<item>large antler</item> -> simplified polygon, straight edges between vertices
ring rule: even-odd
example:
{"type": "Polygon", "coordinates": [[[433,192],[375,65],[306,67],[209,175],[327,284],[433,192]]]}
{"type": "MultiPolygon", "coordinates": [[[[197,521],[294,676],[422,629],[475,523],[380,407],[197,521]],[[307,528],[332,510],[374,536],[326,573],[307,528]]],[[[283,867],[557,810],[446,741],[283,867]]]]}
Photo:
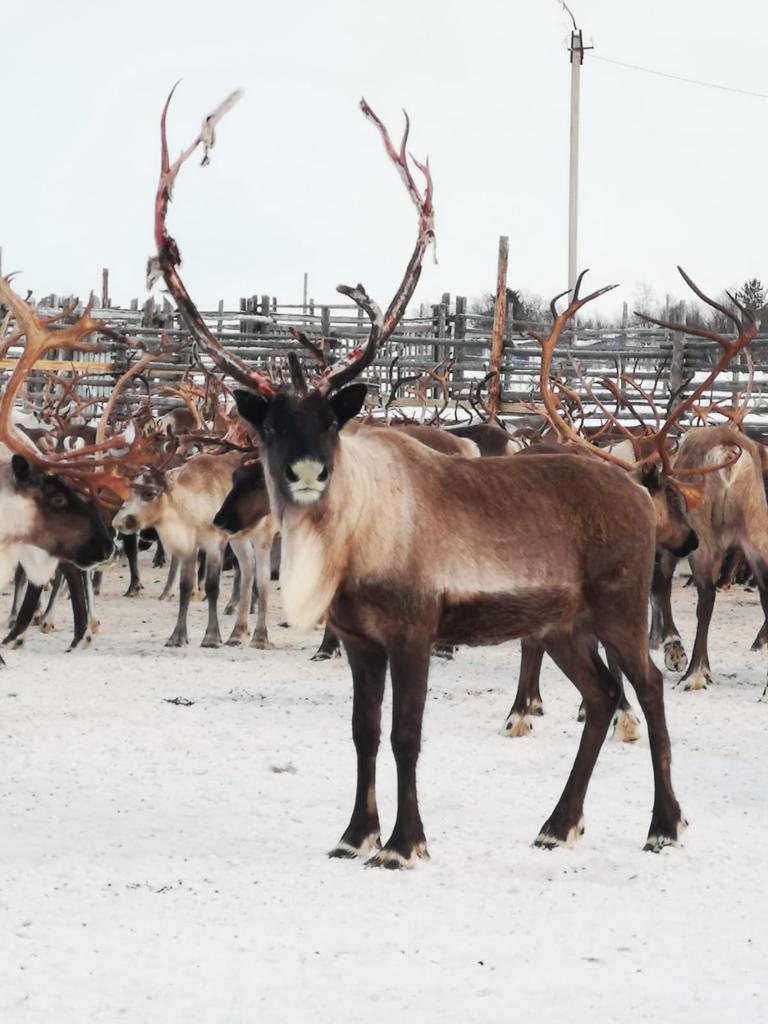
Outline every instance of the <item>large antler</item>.
{"type": "MultiPolygon", "coordinates": [[[[673,475],[665,443],[671,429],[711,386],[722,371],[756,336],[758,329],[758,322],[753,312],[744,306],[731,294],[727,293],[729,298],[746,319],[746,324],[730,310],[704,294],[683,269],[678,265],[678,271],[692,291],[705,303],[719,312],[732,322],[737,331],[737,337],[732,341],[715,331],[696,325],[689,325],[660,320],[639,312],[635,314],[645,321],[667,329],[715,341],[720,347],[722,352],[713,369],[703,382],[697,386],[687,398],[674,408],[656,436],[659,454],[665,474],[673,475]]],[[[686,475],[699,475],[705,471],[687,472],[686,475]]],[[[733,459],[725,465],[732,464],[733,459]]]]}
{"type": "Polygon", "coordinates": [[[209,163],[209,152],[215,142],[215,126],[242,96],[242,90],[236,90],[205,119],[199,134],[171,166],[169,161],[166,128],[167,114],[176,84],[166,100],[161,119],[161,171],[155,202],[155,240],[157,255],[149,260],[147,271],[148,288],[152,286],[161,275],[190,333],[199,346],[223,372],[244,385],[266,395],[273,394],[275,389],[269,378],[250,367],[238,357],[224,348],[211,332],[189,294],[177,271],[182,260],[176,240],[169,235],[166,226],[166,217],[174,182],[181,168],[199,146],[203,147],[202,167],[209,163]]]}
{"type": "Polygon", "coordinates": [[[405,112],[405,126],[399,150],[395,148],[387,129],[365,100],[361,99],[360,106],[364,115],[377,126],[389,157],[395,165],[419,214],[419,226],[417,240],[400,286],[384,314],[376,303],[367,294],[362,283],[354,287],[339,285],[337,290],[353,300],[367,314],[372,324],[364,349],[353,352],[348,362],[336,366],[320,381],[319,390],[324,393],[339,389],[359,375],[373,360],[377,351],[393,333],[403,314],[419,280],[425,253],[435,238],[433,204],[432,200],[433,186],[428,160],[422,164],[406,150],[411,125],[405,112]],[[425,179],[423,195],[415,183],[409,164],[409,158],[425,179]]]}
{"type": "MultiPolygon", "coordinates": [[[[126,474],[140,469],[149,461],[144,439],[135,436],[130,442],[124,436],[103,441],[103,418],[101,439],[95,444],[89,445],[72,452],[44,453],[18,431],[12,421],[13,405],[31,369],[47,352],[60,348],[93,353],[104,352],[104,344],[87,340],[94,334],[106,335],[125,343],[125,339],[106,324],[92,317],[93,298],[88,304],[83,313],[74,323],[56,329],[52,326],[73,314],[73,305],[51,318],[42,318],[12,290],[8,278],[0,278],[0,301],[9,307],[15,322],[14,329],[0,348],[0,359],[15,345],[23,349],[0,399],[0,440],[13,452],[21,455],[42,469],[62,474],[72,484],[104,504],[114,504],[114,497],[121,501],[129,496],[129,480],[126,474]]],[[[113,391],[113,399],[118,394],[125,375],[113,391]]]]}

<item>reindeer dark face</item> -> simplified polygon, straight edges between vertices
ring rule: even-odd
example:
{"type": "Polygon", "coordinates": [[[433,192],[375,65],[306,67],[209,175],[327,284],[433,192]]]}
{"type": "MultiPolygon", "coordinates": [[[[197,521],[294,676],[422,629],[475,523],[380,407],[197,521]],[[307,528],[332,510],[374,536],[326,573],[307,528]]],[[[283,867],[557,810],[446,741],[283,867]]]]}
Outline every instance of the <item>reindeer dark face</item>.
{"type": "Polygon", "coordinates": [[[15,455],[11,458],[16,491],[34,502],[37,521],[29,541],[57,558],[74,563],[83,569],[104,561],[111,556],[114,546],[110,533],[93,505],[85,501],[69,487],[58,476],[41,472],[30,464],[23,456],[15,455]]]}
{"type": "Polygon", "coordinates": [[[316,392],[302,397],[282,392],[269,399],[243,391],[234,392],[239,414],[257,430],[260,439],[262,458],[269,477],[273,497],[284,505],[310,506],[322,499],[332,475],[339,431],[347,421],[359,412],[365,399],[366,389],[364,384],[356,383],[328,397],[316,392]]]}
{"type": "Polygon", "coordinates": [[[262,462],[252,459],[240,467],[233,473],[233,484],[230,492],[213,520],[214,526],[228,533],[236,533],[252,527],[270,511],[262,462]]]}
{"type": "Polygon", "coordinates": [[[675,487],[664,480],[656,463],[649,463],[640,468],[640,481],[649,493],[653,502],[656,519],[656,545],[670,551],[679,558],[685,557],[697,548],[699,543],[697,535],[690,525],[684,500],[675,487]]]}

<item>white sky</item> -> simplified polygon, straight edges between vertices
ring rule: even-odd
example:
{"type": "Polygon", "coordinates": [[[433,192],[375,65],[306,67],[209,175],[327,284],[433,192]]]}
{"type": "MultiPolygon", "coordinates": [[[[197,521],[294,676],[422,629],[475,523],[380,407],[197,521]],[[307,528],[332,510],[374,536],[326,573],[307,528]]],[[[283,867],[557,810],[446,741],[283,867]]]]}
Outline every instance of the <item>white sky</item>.
{"type": "MultiPolygon", "coordinates": [[[[430,156],[435,184],[439,265],[427,264],[417,298],[430,301],[445,291],[473,296],[494,288],[498,235],[510,235],[510,285],[550,295],[567,287],[567,232],[569,68],[565,47],[570,23],[555,0],[476,0],[472,3],[383,0],[163,2],[28,2],[5,6],[0,81],[4,103],[0,235],[4,271],[22,270],[18,288],[81,294],[100,287],[100,267],[110,267],[112,298],[119,303],[144,294],[144,269],[152,244],[152,206],[159,162],[158,119],[169,86],[182,78],[170,119],[171,155],[192,139],[204,115],[237,85],[246,96],[222,123],[209,168],[190,163],[181,174],[168,222],[182,249],[184,278],[201,307],[258,291],[298,303],[305,269],[316,301],[334,301],[335,284],[362,281],[382,305],[389,300],[412,249],[416,216],[373,128],[356,109],[361,94],[396,132],[402,106],[411,113],[413,153],[430,156]]],[[[658,292],[684,293],[674,268],[679,262],[711,293],[755,275],[766,279],[765,178],[768,171],[768,100],[706,89],[597,62],[587,55],[582,77],[580,265],[592,267],[592,284],[623,283],[602,308],[608,313],[647,282],[658,292]]],[[[596,55],[768,94],[768,7],[763,0],[732,0],[726,5],[690,0],[572,0],[571,6],[596,55]]]]}

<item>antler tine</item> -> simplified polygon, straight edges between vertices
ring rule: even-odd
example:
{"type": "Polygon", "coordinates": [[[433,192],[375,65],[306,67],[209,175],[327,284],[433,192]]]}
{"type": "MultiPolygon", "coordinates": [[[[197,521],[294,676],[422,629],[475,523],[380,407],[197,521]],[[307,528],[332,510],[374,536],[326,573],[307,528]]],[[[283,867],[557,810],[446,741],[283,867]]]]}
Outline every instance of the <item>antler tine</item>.
{"type": "Polygon", "coordinates": [[[306,393],[307,389],[307,383],[302,365],[296,353],[292,351],[288,353],[288,362],[292,385],[297,394],[301,395],[306,393]]]}
{"type": "Polygon", "coordinates": [[[155,199],[155,242],[158,254],[149,260],[147,271],[148,288],[152,286],[161,275],[191,336],[221,370],[239,382],[264,394],[274,394],[274,385],[266,376],[251,368],[238,357],[224,348],[211,332],[189,294],[178,273],[181,258],[177,242],[167,232],[166,217],[174,182],[182,166],[200,145],[204,149],[202,165],[209,163],[208,154],[215,142],[215,128],[218,122],[242,96],[242,89],[231,93],[204,121],[199,135],[180,155],[172,166],[169,162],[166,127],[168,109],[176,88],[175,84],[165,103],[161,118],[161,171],[155,199]]]}
{"type": "MultiPolygon", "coordinates": [[[[739,319],[729,310],[721,304],[704,293],[695,283],[682,267],[678,265],[677,268],[686,283],[697,296],[708,305],[716,310],[732,321],[739,332],[743,329],[743,325],[739,319]]],[[[736,305],[745,312],[738,302],[729,296],[736,305]]]]}
{"type": "Polygon", "coordinates": [[[305,348],[311,353],[316,364],[321,371],[326,370],[328,365],[323,349],[318,345],[311,341],[305,332],[295,327],[291,326],[289,329],[292,336],[305,348]]]}
{"type": "Polygon", "coordinates": [[[355,289],[341,284],[337,290],[348,297],[364,310],[371,321],[371,329],[363,351],[355,350],[347,363],[331,371],[320,384],[321,392],[326,393],[346,385],[372,363],[377,351],[393,333],[402,316],[419,280],[425,253],[434,240],[434,212],[432,199],[433,185],[428,163],[422,164],[411,156],[412,161],[426,179],[423,196],[415,183],[409,167],[406,147],[410,124],[406,114],[406,128],[399,152],[395,148],[385,126],[363,98],[359,104],[363,114],[376,125],[388,154],[395,165],[419,214],[419,231],[415,246],[400,284],[384,315],[360,283],[355,289]]]}

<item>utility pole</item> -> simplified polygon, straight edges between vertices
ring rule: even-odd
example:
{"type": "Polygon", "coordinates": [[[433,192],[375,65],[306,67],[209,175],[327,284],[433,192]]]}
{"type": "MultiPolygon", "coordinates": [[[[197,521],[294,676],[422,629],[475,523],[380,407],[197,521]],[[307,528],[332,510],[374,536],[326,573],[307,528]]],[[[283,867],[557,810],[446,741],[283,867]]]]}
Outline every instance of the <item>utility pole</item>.
{"type": "Polygon", "coordinates": [[[569,53],[571,69],[570,118],[569,202],[568,273],[568,285],[571,290],[575,288],[578,272],[577,234],[578,230],[578,178],[580,73],[585,51],[593,47],[584,47],[581,29],[577,27],[575,19],[567,4],[563,3],[563,7],[570,17],[573,25],[570,40],[569,53]]]}

